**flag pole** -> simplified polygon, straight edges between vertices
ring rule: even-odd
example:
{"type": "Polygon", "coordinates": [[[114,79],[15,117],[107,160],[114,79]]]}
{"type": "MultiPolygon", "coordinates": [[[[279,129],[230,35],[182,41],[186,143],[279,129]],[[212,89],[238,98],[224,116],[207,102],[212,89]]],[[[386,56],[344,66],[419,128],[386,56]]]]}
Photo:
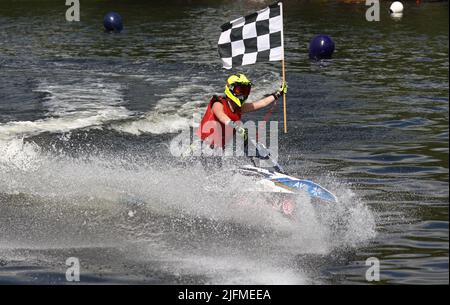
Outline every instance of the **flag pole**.
{"type": "MultiPolygon", "coordinates": [[[[287,94],[283,93],[283,105],[284,123],[284,133],[287,133],[287,121],[286,104],[286,95],[287,94]]],[[[283,84],[285,81],[285,63],[283,58],[282,63],[282,78],[283,84]]]]}
{"type": "MultiPolygon", "coordinates": [[[[285,81],[285,69],[284,50],[284,32],[283,27],[284,29],[284,24],[282,25],[281,34],[281,40],[283,56],[282,63],[282,78],[283,84],[285,81]]],[[[284,126],[284,133],[287,133],[287,120],[286,101],[286,96],[284,92],[283,95],[283,106],[284,126]]],[[[280,13],[282,20],[283,24],[284,23],[283,16],[283,6],[281,0],[278,4],[280,8],[280,13]]]]}

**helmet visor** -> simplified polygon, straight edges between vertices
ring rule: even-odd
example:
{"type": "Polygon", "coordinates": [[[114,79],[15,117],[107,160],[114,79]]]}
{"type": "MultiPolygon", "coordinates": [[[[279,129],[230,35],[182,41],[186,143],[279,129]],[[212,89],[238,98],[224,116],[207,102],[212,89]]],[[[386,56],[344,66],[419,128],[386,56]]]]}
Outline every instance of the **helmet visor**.
{"type": "Polygon", "coordinates": [[[247,97],[250,93],[251,87],[250,85],[236,84],[233,89],[233,94],[238,97],[247,97]]]}

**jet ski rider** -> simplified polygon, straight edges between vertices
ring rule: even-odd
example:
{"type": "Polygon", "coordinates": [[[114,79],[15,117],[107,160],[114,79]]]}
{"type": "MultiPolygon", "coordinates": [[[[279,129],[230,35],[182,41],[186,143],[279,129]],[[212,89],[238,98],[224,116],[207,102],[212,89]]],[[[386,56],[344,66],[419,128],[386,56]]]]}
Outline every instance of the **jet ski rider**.
{"type": "Polygon", "coordinates": [[[247,140],[247,133],[245,128],[241,126],[241,114],[255,111],[266,107],[276,101],[282,95],[287,93],[287,85],[284,81],[278,90],[271,94],[257,101],[250,103],[245,103],[250,93],[252,84],[244,74],[238,73],[228,77],[225,87],[225,96],[213,96],[208,105],[196,134],[201,139],[202,144],[206,144],[213,148],[224,148],[227,143],[232,139],[234,132],[226,129],[234,129],[235,133],[242,137],[244,141],[247,140]]]}

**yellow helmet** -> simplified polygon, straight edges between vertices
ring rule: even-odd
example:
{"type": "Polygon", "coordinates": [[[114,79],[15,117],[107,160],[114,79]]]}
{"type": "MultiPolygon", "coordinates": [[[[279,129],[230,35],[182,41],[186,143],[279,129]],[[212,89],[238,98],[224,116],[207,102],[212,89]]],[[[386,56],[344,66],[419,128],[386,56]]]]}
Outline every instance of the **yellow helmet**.
{"type": "Polygon", "coordinates": [[[240,73],[241,74],[236,74],[232,75],[227,79],[227,83],[225,87],[225,95],[229,98],[234,102],[240,107],[241,107],[248,97],[250,93],[251,86],[252,84],[247,78],[244,74],[240,73]]]}

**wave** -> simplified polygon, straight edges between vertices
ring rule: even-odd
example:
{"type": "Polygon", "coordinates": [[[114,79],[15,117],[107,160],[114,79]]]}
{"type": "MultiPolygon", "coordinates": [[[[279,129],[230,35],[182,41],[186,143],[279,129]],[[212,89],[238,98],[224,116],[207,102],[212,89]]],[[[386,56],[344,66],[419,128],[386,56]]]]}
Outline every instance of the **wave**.
{"type": "MultiPolygon", "coordinates": [[[[217,91],[217,86],[213,86],[206,76],[193,76],[183,80],[179,77],[173,76],[177,81],[177,86],[171,89],[167,93],[156,95],[159,99],[151,110],[143,114],[139,115],[127,109],[123,94],[124,85],[99,78],[88,77],[76,83],[53,83],[43,80],[34,91],[39,92],[45,95],[41,103],[46,112],[45,118],[32,121],[16,121],[0,124],[0,139],[4,140],[32,136],[47,132],[52,133],[61,133],[79,129],[104,128],[134,135],[175,133],[189,126],[196,127],[199,123],[207,105],[212,95],[220,95],[224,92],[217,91]]],[[[256,85],[250,99],[256,100],[273,91],[273,83],[278,83],[280,77],[276,74],[270,74],[259,77],[255,80],[256,85]]],[[[156,80],[152,77],[141,76],[147,82],[159,84],[166,82],[162,80],[156,80]]]]}
{"type": "MultiPolygon", "coordinates": [[[[153,109],[140,117],[129,120],[125,122],[114,123],[108,128],[124,133],[139,135],[149,133],[154,134],[175,133],[188,127],[197,127],[206,109],[207,104],[213,95],[223,95],[223,92],[217,91],[217,87],[210,85],[209,80],[205,77],[196,76],[186,81],[180,81],[178,86],[162,96],[153,109]]],[[[259,78],[255,81],[259,85],[254,87],[254,92],[250,97],[252,101],[257,100],[274,91],[273,84],[281,82],[277,74],[268,75],[259,78]]]]}
{"type": "Polygon", "coordinates": [[[99,127],[109,122],[128,118],[134,114],[125,108],[122,91],[123,89],[122,85],[97,79],[86,78],[83,82],[74,84],[50,84],[46,82],[42,82],[35,91],[46,94],[42,102],[42,106],[46,109],[46,118],[33,121],[13,121],[6,123],[0,124],[0,139],[4,140],[31,136],[46,132],[53,133],[67,132],[73,130],[90,127],[99,127]]]}

